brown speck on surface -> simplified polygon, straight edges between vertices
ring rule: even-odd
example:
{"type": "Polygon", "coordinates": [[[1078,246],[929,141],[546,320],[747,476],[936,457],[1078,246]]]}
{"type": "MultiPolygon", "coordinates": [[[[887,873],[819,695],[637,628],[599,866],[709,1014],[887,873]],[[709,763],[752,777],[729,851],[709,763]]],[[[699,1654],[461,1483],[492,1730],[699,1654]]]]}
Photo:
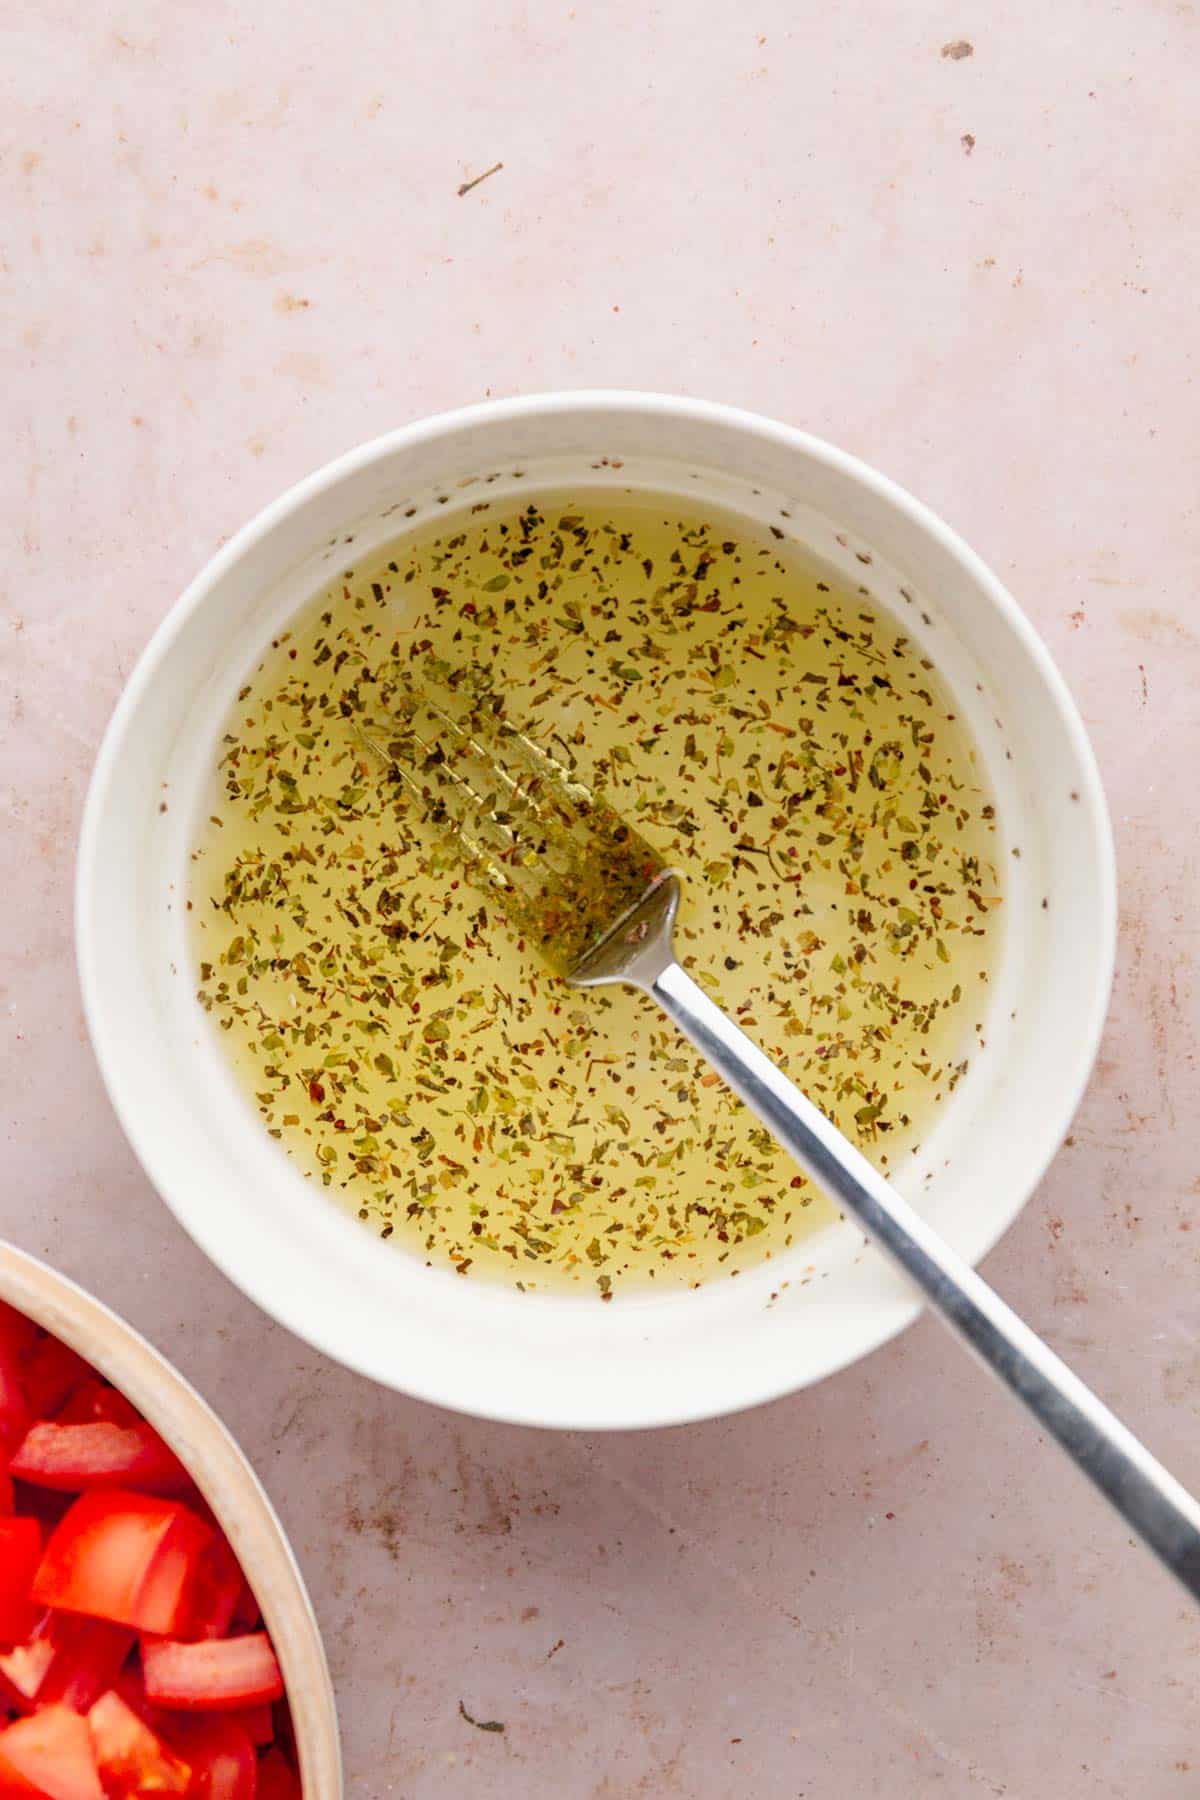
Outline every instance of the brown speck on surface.
{"type": "Polygon", "coordinates": [[[960,142],[965,154],[970,156],[976,144],[976,139],[973,133],[967,132],[961,135],[960,142]]]}
{"type": "Polygon", "coordinates": [[[489,1720],[485,1721],[474,1718],[466,1709],[461,1699],[458,1705],[459,1714],[466,1722],[481,1731],[492,1733],[503,1733],[506,1728],[503,1723],[495,1720],[489,1720]]]}
{"type": "Polygon", "coordinates": [[[550,1660],[555,1654],[565,1646],[565,1640],[559,1639],[551,1648],[547,1654],[546,1661],[550,1660]]]}
{"type": "Polygon", "coordinates": [[[1084,609],[1080,608],[1067,615],[1074,629],[1078,629],[1085,621],[1086,616],[1084,609]]]}
{"type": "Polygon", "coordinates": [[[306,297],[294,295],[286,292],[282,292],[275,298],[274,307],[277,312],[285,315],[298,311],[310,309],[311,301],[306,297]]]}
{"type": "Polygon", "coordinates": [[[501,171],[504,166],[502,162],[497,163],[479,175],[460,184],[457,190],[458,197],[463,197],[483,182],[487,180],[496,173],[501,171]]]}
{"type": "Polygon", "coordinates": [[[943,59],[958,61],[972,56],[974,52],[974,45],[965,39],[958,39],[947,43],[942,46],[940,54],[943,59]]]}

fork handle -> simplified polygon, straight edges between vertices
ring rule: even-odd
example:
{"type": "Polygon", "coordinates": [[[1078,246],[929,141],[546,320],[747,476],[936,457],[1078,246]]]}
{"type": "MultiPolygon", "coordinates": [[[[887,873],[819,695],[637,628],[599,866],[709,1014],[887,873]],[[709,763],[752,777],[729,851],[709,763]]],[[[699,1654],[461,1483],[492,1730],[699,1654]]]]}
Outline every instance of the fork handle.
{"type": "Polygon", "coordinates": [[[942,1319],[1026,1408],[1193,1596],[1200,1599],[1200,1505],[1066,1365],[915,1211],[824,1115],[726,1015],[674,961],[652,979],[640,984],[803,1168],[851,1215],[914,1283],[942,1319]]]}

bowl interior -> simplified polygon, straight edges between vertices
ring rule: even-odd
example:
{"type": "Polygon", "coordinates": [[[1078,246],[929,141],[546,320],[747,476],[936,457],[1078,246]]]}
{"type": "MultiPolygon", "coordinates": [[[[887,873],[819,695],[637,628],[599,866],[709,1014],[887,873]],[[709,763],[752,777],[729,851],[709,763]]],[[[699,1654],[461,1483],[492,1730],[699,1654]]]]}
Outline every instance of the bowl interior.
{"type": "Polygon", "coordinates": [[[9,1245],[0,1245],[0,1296],[68,1344],[112,1381],[138,1408],[183,1461],[220,1522],[252,1584],[279,1656],[291,1709],[306,1800],[339,1800],[343,1793],[336,1709],[317,1623],[292,1551],[271,1505],[252,1468],[223,1424],[195,1391],[150,1344],[108,1308],[48,1266],[9,1245]]]}
{"type": "Polygon", "coordinates": [[[102,1069],[127,1132],[160,1192],[205,1251],[270,1313],[339,1359],[395,1387],[468,1411],[532,1423],[589,1427],[650,1425],[730,1411],[817,1379],[881,1343],[916,1312],[906,1286],[846,1224],[739,1278],[683,1293],[630,1297],[607,1309],[591,1299],[511,1293],[442,1274],[379,1242],[313,1189],[274,1147],[236,1089],[195,1001],[182,902],[195,817],[226,708],[269,637],[344,564],[453,509],[541,489],[659,491],[775,524],[896,615],[935,663],[974,731],[997,799],[1007,877],[1003,954],[993,977],[984,1048],[898,1183],[963,1253],[976,1260],[1015,1217],[1064,1134],[1094,1057],[1111,975],[1114,912],[1111,847],[1103,798],[1081,723],[1046,653],[996,579],[932,515],[863,465],[782,426],[701,404],[634,396],[564,396],[477,409],[400,432],[322,471],[255,521],[201,575],[150,645],[119,706],[98,762],[79,851],[78,938],[85,1004],[102,1069]]]}

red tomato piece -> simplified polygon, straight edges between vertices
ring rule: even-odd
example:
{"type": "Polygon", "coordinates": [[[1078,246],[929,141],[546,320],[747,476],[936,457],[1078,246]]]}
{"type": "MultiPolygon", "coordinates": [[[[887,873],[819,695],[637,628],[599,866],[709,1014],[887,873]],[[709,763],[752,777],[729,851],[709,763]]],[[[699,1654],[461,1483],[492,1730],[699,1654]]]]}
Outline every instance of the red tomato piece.
{"type": "Polygon", "coordinates": [[[55,1642],[56,1654],[37,1696],[38,1706],[59,1701],[82,1713],[86,1712],[99,1696],[112,1685],[133,1646],[135,1635],[128,1627],[92,1618],[55,1613],[52,1617],[51,1634],[55,1642]]]}
{"type": "Polygon", "coordinates": [[[33,1582],[33,1597],[43,1604],[106,1619],[150,1632],[171,1633],[186,1617],[188,1590],[202,1553],[212,1540],[212,1530],[180,1503],[124,1490],[88,1492],[75,1501],[52,1534],[33,1582]]]}
{"type": "Polygon", "coordinates": [[[5,1470],[0,1469],[0,1517],[10,1516],[14,1510],[14,1496],[12,1483],[10,1478],[5,1470]]]}
{"type": "Polygon", "coordinates": [[[275,1736],[274,1716],[272,1705],[265,1703],[232,1711],[223,1715],[244,1730],[254,1745],[260,1747],[272,1744],[275,1736]]]}
{"type": "Polygon", "coordinates": [[[154,1705],[185,1710],[216,1710],[237,1709],[281,1698],[284,1686],[274,1650],[265,1632],[245,1636],[187,1644],[166,1639],[144,1642],[142,1655],[146,1697],[154,1705]]]}
{"type": "Polygon", "coordinates": [[[31,1710],[55,1655],[55,1644],[49,1632],[53,1614],[44,1611],[37,1620],[25,1641],[0,1654],[0,1700],[22,1710],[31,1710]]]}
{"type": "Polygon", "coordinates": [[[117,1390],[96,1378],[84,1381],[70,1396],[56,1416],[56,1423],[89,1423],[104,1421],[124,1425],[132,1425],[141,1422],[141,1416],[135,1407],[117,1390]]]}
{"type": "Polygon", "coordinates": [[[41,1337],[40,1329],[35,1322],[4,1301],[0,1299],[0,1351],[6,1349],[15,1356],[22,1356],[41,1337]]]}
{"type": "Polygon", "coordinates": [[[302,1800],[302,1791],[299,1778],[278,1749],[272,1749],[261,1759],[258,1772],[258,1786],[256,1800],[302,1800]]]}
{"type": "Polygon", "coordinates": [[[0,1339],[0,1465],[6,1465],[9,1456],[28,1428],[30,1417],[24,1388],[20,1375],[18,1359],[0,1339]]]}
{"type": "Polygon", "coordinates": [[[133,1486],[151,1493],[179,1491],[189,1485],[188,1473],[159,1435],[145,1420],[128,1425],[102,1419],[63,1423],[61,1419],[34,1424],[12,1454],[9,1470],[15,1477],[32,1484],[65,1491],[89,1491],[95,1488],[133,1486]]]}
{"type": "Polygon", "coordinates": [[[191,1765],[192,1780],[187,1800],[256,1800],[258,1765],[255,1749],[243,1730],[231,1721],[220,1717],[199,1717],[176,1720],[171,1728],[171,1747],[191,1765]]]}
{"type": "Polygon", "coordinates": [[[248,1581],[244,1577],[240,1593],[235,1606],[233,1622],[246,1630],[253,1630],[261,1623],[262,1614],[255,1595],[248,1581]]]}
{"type": "Polygon", "coordinates": [[[85,1712],[106,1688],[112,1685],[133,1644],[135,1634],[127,1628],[79,1616],[46,1612],[38,1619],[26,1641],[0,1656],[0,1691],[7,1691],[21,1711],[53,1703],[62,1703],[79,1712],[85,1712]]]}
{"type": "Polygon", "coordinates": [[[190,1593],[190,1614],[185,1628],[176,1634],[187,1640],[221,1638],[229,1632],[244,1582],[240,1566],[235,1554],[219,1528],[215,1528],[214,1542],[202,1553],[190,1593]]]}
{"type": "Polygon", "coordinates": [[[22,1359],[21,1376],[30,1412],[34,1418],[52,1418],[64,1404],[75,1389],[94,1377],[94,1372],[86,1361],[58,1339],[47,1336],[39,1339],[22,1359]]]}
{"type": "Polygon", "coordinates": [[[19,1488],[14,1484],[14,1511],[23,1516],[38,1518],[43,1527],[44,1536],[48,1536],[59,1523],[74,1503],[76,1496],[36,1487],[19,1488]]]}
{"type": "Polygon", "coordinates": [[[173,1753],[138,1714],[115,1691],[109,1690],[98,1699],[87,1715],[100,1775],[106,1792],[116,1800],[134,1800],[141,1794],[188,1794],[191,1781],[191,1766],[173,1753]]]}
{"type": "Polygon", "coordinates": [[[105,1800],[93,1750],[91,1735],[86,1721],[66,1707],[51,1706],[0,1731],[0,1800],[105,1800]]]}
{"type": "Polygon", "coordinates": [[[38,1609],[32,1601],[30,1592],[34,1573],[41,1557],[41,1527],[36,1519],[0,1517],[0,1643],[8,1645],[24,1643],[37,1623],[38,1609]]]}

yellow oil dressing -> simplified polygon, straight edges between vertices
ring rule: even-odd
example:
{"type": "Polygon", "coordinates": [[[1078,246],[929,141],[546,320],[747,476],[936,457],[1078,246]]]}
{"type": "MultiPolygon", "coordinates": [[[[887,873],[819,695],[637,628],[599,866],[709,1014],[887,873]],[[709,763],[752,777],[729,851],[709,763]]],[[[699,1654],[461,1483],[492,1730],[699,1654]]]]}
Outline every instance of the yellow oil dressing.
{"type": "Polygon", "coordinates": [[[647,1000],[623,990],[577,993],[543,967],[491,897],[462,880],[458,859],[380,760],[364,752],[360,725],[394,677],[443,687],[467,669],[476,688],[502,690],[507,716],[614,807],[684,879],[677,947],[682,964],[882,1168],[895,1170],[930,1127],[976,1043],[1000,932],[995,816],[979,755],[936,671],[896,618],[768,532],[722,513],[684,514],[668,500],[541,496],[442,520],[336,579],[265,654],[231,710],[193,858],[191,899],[199,997],[264,1127],[316,1188],[408,1254],[473,1279],[610,1296],[636,1287],[694,1285],[778,1256],[832,1216],[827,1203],[647,1000]]]}

